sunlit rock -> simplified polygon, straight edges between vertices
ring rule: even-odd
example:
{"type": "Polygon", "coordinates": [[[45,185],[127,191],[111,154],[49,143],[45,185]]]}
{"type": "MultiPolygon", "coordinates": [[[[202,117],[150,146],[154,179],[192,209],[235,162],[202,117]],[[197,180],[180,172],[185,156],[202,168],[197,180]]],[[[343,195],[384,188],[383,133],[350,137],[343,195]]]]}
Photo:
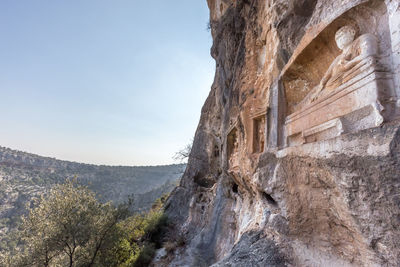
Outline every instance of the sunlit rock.
{"type": "Polygon", "coordinates": [[[316,0],[223,1],[208,0],[214,44],[210,52],[216,61],[216,75],[210,94],[202,110],[202,116],[195,136],[192,153],[182,182],[169,199],[167,212],[176,226],[176,234],[182,233],[188,242],[154,265],[158,266],[326,266],[400,266],[400,137],[399,117],[400,75],[400,3],[394,0],[342,0],[338,1],[316,0]],[[198,183],[205,179],[208,183],[198,183]]]}

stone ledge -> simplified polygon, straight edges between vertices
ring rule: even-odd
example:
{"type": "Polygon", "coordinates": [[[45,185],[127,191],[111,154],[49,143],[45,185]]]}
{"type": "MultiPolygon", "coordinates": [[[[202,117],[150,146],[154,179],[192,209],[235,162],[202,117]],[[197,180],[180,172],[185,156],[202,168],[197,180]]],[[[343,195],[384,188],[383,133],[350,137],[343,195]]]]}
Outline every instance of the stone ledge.
{"type": "Polygon", "coordinates": [[[390,146],[392,141],[400,130],[400,120],[389,124],[385,124],[381,126],[360,131],[361,132],[345,134],[328,140],[319,141],[314,143],[310,143],[295,147],[288,147],[277,151],[275,155],[279,158],[285,157],[289,155],[302,156],[307,156],[317,158],[329,158],[338,154],[344,154],[350,156],[364,156],[368,155],[373,156],[387,156],[390,152],[390,146]]]}

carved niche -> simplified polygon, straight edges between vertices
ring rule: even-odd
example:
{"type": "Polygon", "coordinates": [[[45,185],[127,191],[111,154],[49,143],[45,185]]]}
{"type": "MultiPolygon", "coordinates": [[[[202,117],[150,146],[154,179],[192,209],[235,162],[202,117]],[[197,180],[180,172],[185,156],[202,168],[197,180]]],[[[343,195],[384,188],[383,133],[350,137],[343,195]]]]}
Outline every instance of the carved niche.
{"type": "Polygon", "coordinates": [[[281,83],[284,88],[286,103],[283,133],[287,147],[327,139],[343,134],[377,126],[390,117],[393,110],[393,101],[395,94],[390,69],[390,35],[390,31],[388,25],[386,7],[382,1],[359,6],[348,11],[335,20],[318,34],[304,49],[295,52],[282,72],[281,77],[281,83]]]}
{"type": "Polygon", "coordinates": [[[233,127],[229,132],[227,136],[227,151],[228,165],[229,169],[231,169],[239,166],[239,144],[238,131],[236,127],[233,127]]]}
{"type": "Polygon", "coordinates": [[[260,114],[258,115],[253,117],[252,122],[252,152],[255,153],[260,153],[264,152],[265,145],[266,139],[265,135],[266,129],[266,114],[260,114]]]}

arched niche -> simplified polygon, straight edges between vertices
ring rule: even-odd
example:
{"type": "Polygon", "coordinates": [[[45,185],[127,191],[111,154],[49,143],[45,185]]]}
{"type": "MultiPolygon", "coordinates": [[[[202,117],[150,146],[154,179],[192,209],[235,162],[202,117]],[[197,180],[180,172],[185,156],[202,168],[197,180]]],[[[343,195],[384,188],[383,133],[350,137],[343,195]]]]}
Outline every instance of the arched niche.
{"type": "Polygon", "coordinates": [[[338,29],[346,25],[353,25],[357,30],[357,35],[359,36],[366,33],[370,33],[376,36],[379,41],[380,60],[382,64],[390,66],[390,53],[391,49],[390,38],[390,31],[388,22],[386,6],[383,1],[372,1],[369,3],[354,7],[333,21],[319,32],[315,38],[312,34],[306,35],[303,39],[308,45],[295,51],[292,57],[282,72],[281,78],[285,91],[287,105],[286,110],[289,115],[295,110],[295,106],[308,94],[313,87],[317,86],[323,76],[333,61],[341,53],[336,45],[334,37],[338,29]]]}
{"type": "Polygon", "coordinates": [[[227,149],[228,157],[229,158],[234,154],[238,147],[238,131],[236,127],[233,127],[230,131],[227,136],[227,145],[228,151],[227,149]]]}
{"type": "Polygon", "coordinates": [[[228,167],[231,169],[238,166],[239,164],[239,141],[238,130],[235,124],[229,131],[226,138],[227,146],[227,151],[228,167]]]}
{"type": "Polygon", "coordinates": [[[281,109],[285,112],[285,119],[283,133],[286,145],[295,145],[322,140],[337,136],[345,132],[351,132],[379,125],[385,119],[389,117],[393,110],[391,100],[395,95],[391,74],[391,42],[386,3],[376,0],[354,7],[335,19],[328,25],[320,25],[318,32],[314,31],[306,33],[299,46],[283,70],[280,77],[280,84],[283,88],[285,99],[285,107],[281,109]],[[343,54],[336,44],[335,37],[337,30],[346,25],[351,25],[356,31],[356,39],[361,36],[374,36],[377,41],[378,52],[363,63],[344,73],[335,88],[326,90],[320,95],[315,96],[319,84],[336,58],[343,54]]]}
{"type": "Polygon", "coordinates": [[[252,146],[252,153],[260,153],[264,152],[266,141],[266,114],[265,112],[254,115],[252,118],[252,130],[251,134],[252,140],[251,142],[252,146]]]}

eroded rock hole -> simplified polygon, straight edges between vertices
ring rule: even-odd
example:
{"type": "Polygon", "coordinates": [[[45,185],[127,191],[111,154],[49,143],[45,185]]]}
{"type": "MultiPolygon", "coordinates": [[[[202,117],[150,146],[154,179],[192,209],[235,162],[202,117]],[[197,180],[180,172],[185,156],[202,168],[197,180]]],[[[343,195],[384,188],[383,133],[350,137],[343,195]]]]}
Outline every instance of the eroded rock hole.
{"type": "Polygon", "coordinates": [[[213,178],[209,176],[205,176],[204,174],[200,173],[196,173],[196,174],[193,178],[194,182],[201,187],[207,188],[211,188],[215,183],[215,180],[211,179],[213,178]]]}
{"type": "Polygon", "coordinates": [[[216,144],[214,147],[214,157],[219,157],[219,148],[216,144]]]}
{"type": "Polygon", "coordinates": [[[272,196],[264,192],[262,194],[265,200],[270,204],[274,206],[277,206],[277,203],[272,196]]]}
{"type": "Polygon", "coordinates": [[[237,193],[238,193],[238,186],[235,182],[232,186],[232,192],[237,193]]]}

